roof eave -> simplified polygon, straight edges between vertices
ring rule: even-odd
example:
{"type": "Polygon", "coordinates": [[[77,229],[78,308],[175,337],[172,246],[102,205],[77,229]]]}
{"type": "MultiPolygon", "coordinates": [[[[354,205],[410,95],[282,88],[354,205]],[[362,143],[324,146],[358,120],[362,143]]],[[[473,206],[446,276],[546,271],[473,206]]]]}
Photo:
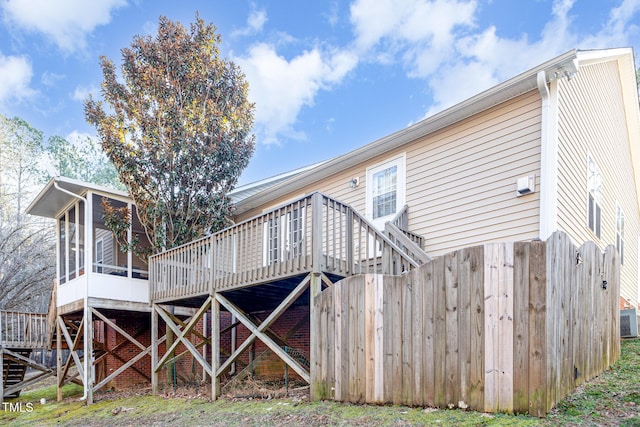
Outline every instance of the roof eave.
{"type": "Polygon", "coordinates": [[[126,192],[95,184],[64,177],[52,177],[49,181],[33,200],[26,209],[26,213],[32,215],[53,218],[57,217],[62,210],[70,203],[74,197],[70,194],[65,194],[57,189],[56,185],[76,195],[76,197],[83,197],[89,191],[93,191],[125,198],[130,198],[126,192]],[[53,208],[50,206],[51,202],[51,198],[54,194],[59,195],[62,201],[58,202],[59,208],[53,208]]]}

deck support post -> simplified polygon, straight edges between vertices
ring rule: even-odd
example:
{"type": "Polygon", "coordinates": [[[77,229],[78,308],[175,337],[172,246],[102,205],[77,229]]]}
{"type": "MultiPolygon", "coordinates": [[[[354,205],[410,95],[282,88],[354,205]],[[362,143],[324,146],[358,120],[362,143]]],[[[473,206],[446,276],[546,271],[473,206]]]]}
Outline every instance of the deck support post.
{"type": "Polygon", "coordinates": [[[92,310],[89,306],[85,313],[85,323],[84,332],[85,348],[86,348],[84,356],[86,381],[84,385],[85,387],[87,399],[87,404],[89,405],[93,404],[94,366],[93,362],[95,355],[94,356],[93,333],[93,321],[92,310]]]}
{"type": "Polygon", "coordinates": [[[159,374],[156,368],[158,360],[158,320],[157,305],[154,303],[151,310],[151,376],[152,394],[156,395],[158,391],[158,386],[159,374]]]}
{"type": "Polygon", "coordinates": [[[220,384],[219,380],[218,369],[220,366],[220,304],[216,297],[215,291],[212,295],[211,316],[211,361],[212,365],[211,382],[211,396],[212,400],[216,400],[220,393],[220,384]]]}
{"type": "Polygon", "coordinates": [[[318,375],[316,374],[319,361],[319,357],[320,351],[325,351],[325,349],[318,349],[318,338],[314,332],[316,329],[313,325],[313,320],[317,318],[316,314],[315,303],[316,297],[321,293],[322,287],[322,273],[312,273],[310,288],[310,298],[309,303],[310,307],[309,311],[310,321],[309,320],[310,330],[310,395],[311,401],[316,400],[315,391],[313,386],[314,378],[318,375]]]}
{"type": "Polygon", "coordinates": [[[62,400],[62,385],[61,385],[63,377],[62,376],[62,334],[60,326],[60,321],[57,319],[61,319],[59,315],[56,315],[55,321],[56,333],[56,359],[57,395],[57,400],[58,402],[62,400]]]}

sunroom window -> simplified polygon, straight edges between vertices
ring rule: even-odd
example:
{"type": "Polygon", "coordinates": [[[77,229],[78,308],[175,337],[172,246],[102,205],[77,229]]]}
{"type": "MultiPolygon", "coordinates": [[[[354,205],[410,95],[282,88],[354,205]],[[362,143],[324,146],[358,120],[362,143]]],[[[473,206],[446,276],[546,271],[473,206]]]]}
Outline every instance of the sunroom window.
{"type": "Polygon", "coordinates": [[[59,217],[58,221],[59,233],[58,231],[59,260],[58,283],[63,284],[85,273],[84,268],[84,248],[85,244],[84,233],[84,201],[79,201],[69,207],[66,212],[59,217]]]}
{"type": "Polygon", "coordinates": [[[143,258],[142,254],[150,247],[150,244],[145,231],[139,220],[137,213],[136,206],[132,205],[131,209],[132,215],[131,214],[132,226],[132,238],[136,242],[137,250],[134,250],[132,254],[132,277],[145,279],[148,278],[148,270],[146,262],[143,258]]]}
{"type": "Polygon", "coordinates": [[[102,203],[103,197],[114,208],[118,209],[127,208],[128,204],[124,202],[94,194],[92,197],[93,209],[93,241],[96,242],[102,241],[102,260],[98,259],[98,250],[94,250],[93,259],[93,270],[94,272],[119,276],[127,276],[128,272],[128,253],[122,249],[116,240],[111,230],[105,225],[104,216],[104,209],[102,203]]]}
{"type": "Polygon", "coordinates": [[[111,275],[144,279],[148,278],[147,265],[142,254],[150,245],[143,227],[138,219],[135,205],[100,195],[94,194],[92,198],[93,208],[93,240],[94,244],[93,257],[93,272],[111,275]],[[103,200],[113,208],[129,212],[129,229],[123,239],[118,241],[111,230],[105,225],[105,210],[103,204],[103,200]],[[133,251],[129,251],[128,245],[132,241],[136,242],[133,251]]]}

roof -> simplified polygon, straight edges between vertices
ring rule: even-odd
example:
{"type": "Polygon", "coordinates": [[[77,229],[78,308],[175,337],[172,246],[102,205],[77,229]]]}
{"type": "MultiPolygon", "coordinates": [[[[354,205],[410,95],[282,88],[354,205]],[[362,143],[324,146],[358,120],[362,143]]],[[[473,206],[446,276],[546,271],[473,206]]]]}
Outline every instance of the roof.
{"type": "MultiPolygon", "coordinates": [[[[35,198],[28,207],[26,212],[32,215],[55,218],[72,202],[79,197],[84,197],[88,191],[95,191],[112,195],[129,198],[128,193],[115,189],[64,177],[56,177],[51,179],[35,198]]],[[[320,165],[325,162],[320,162],[315,164],[300,168],[258,181],[238,187],[231,191],[229,195],[234,203],[236,203],[250,196],[263,191],[287,179],[320,165]]]]}
{"type": "Polygon", "coordinates": [[[312,169],[325,163],[325,161],[317,163],[286,172],[270,177],[244,185],[237,187],[230,192],[229,195],[234,203],[236,203],[251,196],[259,193],[275,185],[292,177],[312,169]]]}
{"type": "MultiPolygon", "coordinates": [[[[336,173],[402,146],[418,138],[444,128],[532,90],[537,90],[537,76],[542,70],[545,74],[547,82],[565,76],[569,77],[578,71],[579,66],[614,60],[622,61],[635,73],[633,66],[633,53],[631,48],[593,50],[585,51],[571,50],[453,106],[403,129],[342,155],[322,163],[322,167],[316,166],[288,178],[279,180],[271,185],[268,191],[257,191],[236,203],[236,214],[242,213],[336,173]]],[[[624,101],[630,120],[635,121],[633,107],[637,113],[638,98],[634,78],[632,91],[624,88],[625,96],[630,99],[624,101]]],[[[640,163],[640,152],[632,152],[640,150],[640,134],[630,134],[630,140],[634,166],[640,163]]],[[[640,169],[636,175],[636,188],[640,188],[640,169]]]]}
{"type": "Polygon", "coordinates": [[[34,199],[27,208],[26,213],[28,214],[50,218],[55,218],[74,201],[85,196],[88,191],[95,191],[111,195],[128,198],[128,194],[122,191],[98,185],[64,177],[53,177],[34,199]]]}

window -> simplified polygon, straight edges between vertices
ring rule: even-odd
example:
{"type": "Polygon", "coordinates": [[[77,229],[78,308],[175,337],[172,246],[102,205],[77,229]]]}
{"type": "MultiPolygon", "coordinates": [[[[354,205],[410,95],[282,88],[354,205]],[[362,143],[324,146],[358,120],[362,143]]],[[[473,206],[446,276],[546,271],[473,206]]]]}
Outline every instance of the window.
{"type": "Polygon", "coordinates": [[[393,215],[397,210],[397,165],[392,166],[372,175],[373,195],[372,205],[373,215],[373,219],[375,219],[386,216],[393,215]]]}
{"type": "Polygon", "coordinates": [[[72,280],[79,276],[84,274],[84,202],[78,201],[67,209],[58,219],[58,244],[59,256],[58,283],[63,284],[72,280]]]}
{"type": "Polygon", "coordinates": [[[66,217],[66,212],[59,218],[58,227],[58,232],[59,240],[58,244],[59,250],[59,262],[58,283],[62,284],[66,283],[67,279],[67,258],[68,248],[67,244],[66,217]]]}
{"type": "Polygon", "coordinates": [[[68,257],[68,280],[73,280],[76,276],[76,256],[77,252],[76,243],[77,238],[76,231],[77,230],[76,223],[76,215],[75,206],[73,206],[67,211],[68,243],[67,255],[68,257]]]}
{"type": "Polygon", "coordinates": [[[367,215],[380,230],[384,227],[384,223],[392,218],[403,206],[405,202],[405,154],[401,156],[390,160],[371,168],[367,169],[367,215]]]}
{"type": "Polygon", "coordinates": [[[103,266],[102,268],[104,257],[104,240],[101,238],[96,241],[95,250],[95,256],[96,272],[99,273],[103,273],[103,266]]]}
{"type": "Polygon", "coordinates": [[[600,238],[601,234],[601,223],[602,189],[602,179],[599,168],[591,156],[588,156],[587,174],[588,202],[587,210],[588,226],[591,231],[593,231],[596,237],[600,238]]]}
{"type": "Polygon", "coordinates": [[[124,247],[118,243],[115,237],[111,231],[105,224],[104,215],[103,199],[111,205],[115,209],[123,210],[129,208],[129,204],[125,202],[97,194],[92,194],[93,221],[92,225],[94,242],[103,241],[102,246],[101,258],[99,261],[96,247],[94,252],[93,259],[93,272],[128,277],[129,263],[129,254],[124,247]]]}
{"type": "Polygon", "coordinates": [[[78,251],[77,249],[78,257],[78,275],[83,275],[85,272],[85,216],[84,202],[79,200],[78,205],[78,251]]]}
{"type": "Polygon", "coordinates": [[[618,204],[616,211],[616,248],[618,253],[620,257],[620,263],[623,264],[624,262],[624,214],[622,210],[618,204]]]}

